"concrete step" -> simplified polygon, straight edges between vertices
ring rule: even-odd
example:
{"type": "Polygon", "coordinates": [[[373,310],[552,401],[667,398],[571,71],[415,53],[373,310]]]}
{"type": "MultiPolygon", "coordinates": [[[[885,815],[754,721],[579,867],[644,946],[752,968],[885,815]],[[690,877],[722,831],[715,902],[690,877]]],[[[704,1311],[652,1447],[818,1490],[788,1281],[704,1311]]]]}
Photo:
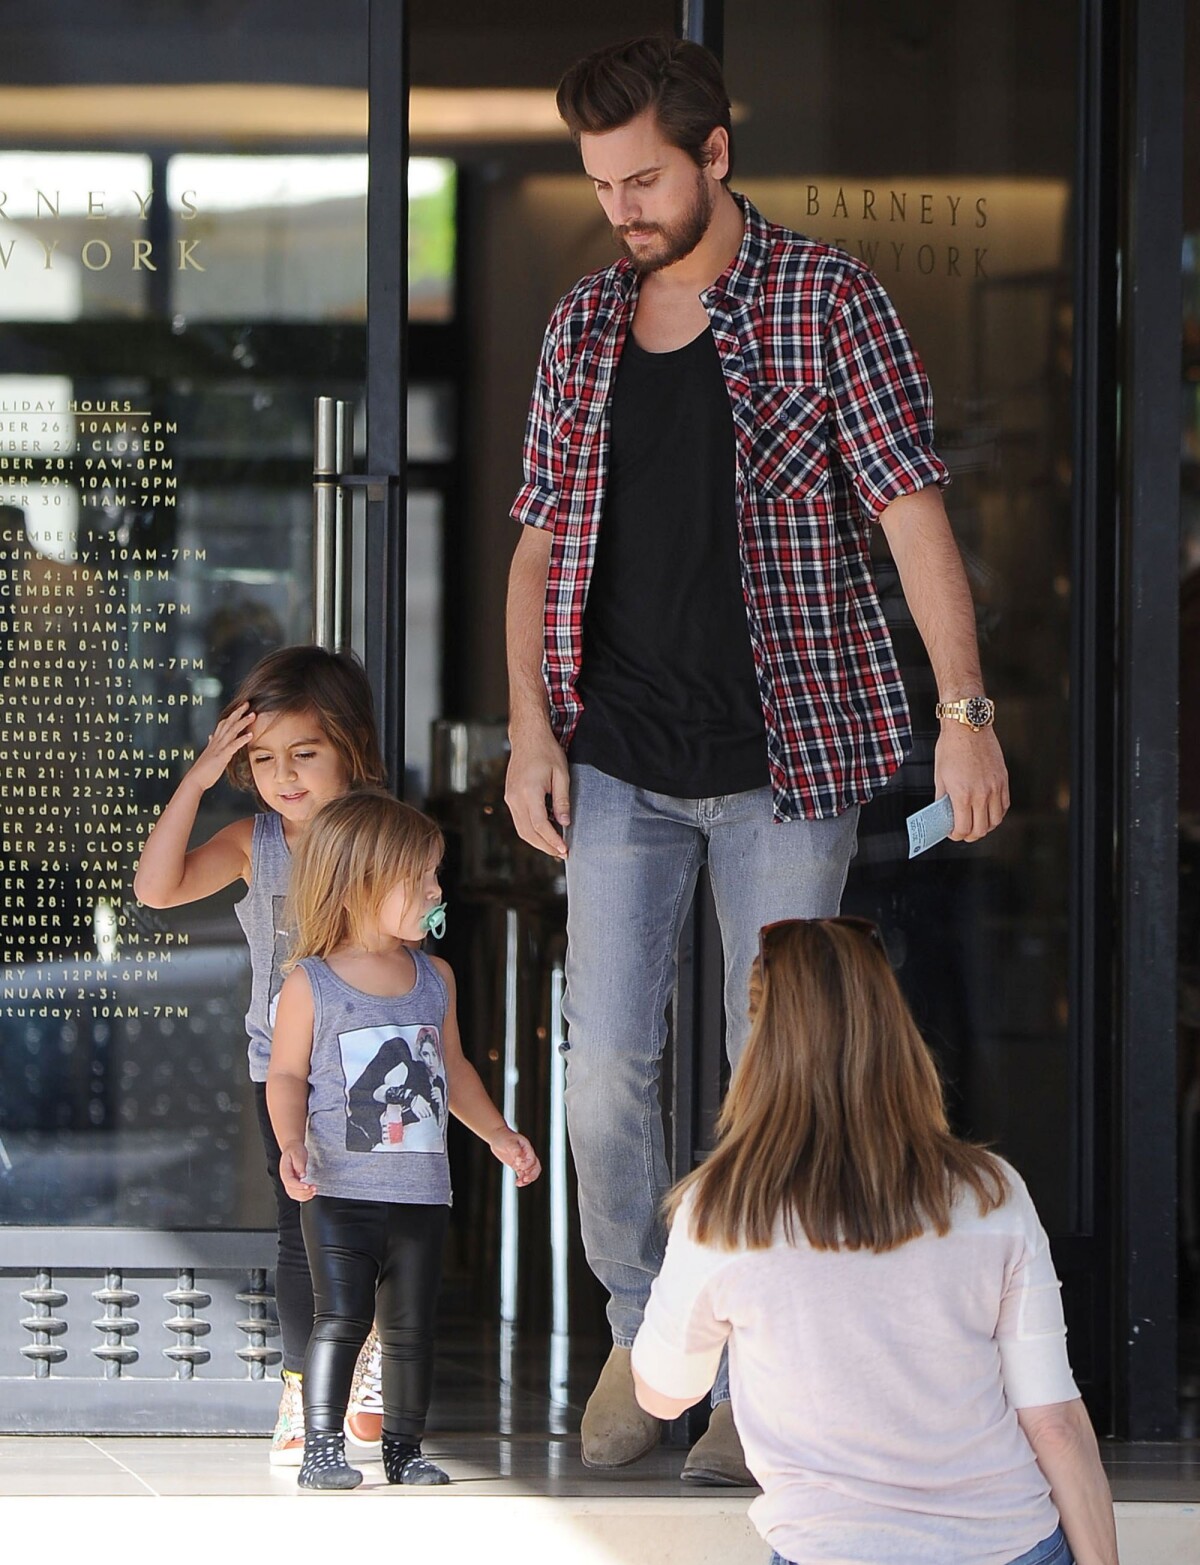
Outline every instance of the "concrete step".
{"type": "MultiPolygon", "coordinates": [[[[371,1550],[393,1538],[401,1558],[513,1565],[765,1565],[770,1553],[746,1515],[754,1495],[744,1491],[696,1491],[677,1482],[680,1453],[662,1449],[631,1469],[600,1476],[581,1469],[576,1440],[526,1436],[431,1436],[426,1448],[453,1476],[450,1489],[412,1490],[387,1486],[379,1463],[356,1458],[366,1481],[352,1494],[308,1494],[295,1489],[295,1468],[270,1468],[265,1440],[125,1437],[9,1437],[0,1439],[0,1496],[7,1537],[53,1539],[56,1554],[68,1543],[117,1551],[124,1565],[139,1565],[185,1544],[188,1557],[244,1559],[248,1543],[261,1538],[275,1551],[309,1559],[342,1558],[351,1539],[374,1539],[371,1550]],[[357,1515],[348,1533],[352,1505],[403,1504],[404,1516],[357,1515]]],[[[1116,1507],[1122,1565],[1200,1565],[1200,1497],[1170,1502],[1118,1499],[1116,1507]]],[[[1192,1454],[1184,1452],[1176,1480],[1158,1463],[1160,1482],[1186,1484],[1192,1454]]]]}
{"type": "MultiPolygon", "coordinates": [[[[529,1496],[499,1491],[489,1496],[398,1489],[365,1484],[351,1496],[291,1493],[298,1511],[281,1508],[279,1495],[173,1496],[164,1507],[130,1497],[71,1496],[5,1497],[4,1511],[9,1537],[106,1538],[126,1565],[161,1559],[184,1539],[188,1556],[240,1558],[255,1539],[271,1540],[280,1553],[308,1559],[343,1557],[351,1538],[395,1539],[401,1557],[459,1562],[487,1561],[489,1565],[765,1565],[771,1554],[746,1516],[748,1500],[704,1495],[662,1499],[529,1496]],[[383,1501],[405,1505],[404,1516],[353,1516],[346,1506],[383,1501]]],[[[1200,1506],[1120,1502],[1116,1505],[1121,1565],[1191,1565],[1200,1560],[1200,1506]]]]}

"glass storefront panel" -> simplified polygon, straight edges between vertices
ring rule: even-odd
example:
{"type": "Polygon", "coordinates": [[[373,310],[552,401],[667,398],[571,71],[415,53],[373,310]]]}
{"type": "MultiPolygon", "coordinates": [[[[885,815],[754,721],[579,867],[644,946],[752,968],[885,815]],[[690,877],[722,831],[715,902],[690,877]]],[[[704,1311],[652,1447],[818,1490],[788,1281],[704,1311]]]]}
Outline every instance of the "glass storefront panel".
{"type": "MultiPolygon", "coordinates": [[[[0,961],[0,1224],[179,1229],[272,1227],[273,1220],[245,1064],[246,951],[231,909],[242,884],[200,904],[159,912],[139,907],[130,887],[142,841],[242,676],[266,649],[311,638],[312,406],[318,394],[363,403],[366,371],[367,3],[352,0],[320,27],[285,36],[278,8],[209,8],[185,27],[175,8],[121,31],[121,93],[112,97],[112,53],[99,43],[94,63],[68,44],[76,8],[46,3],[24,24],[41,46],[7,51],[0,70],[0,366],[0,869],[5,895],[0,961]]],[[[255,806],[222,784],[205,795],[194,841],[255,806]]]]}
{"type": "Polygon", "coordinates": [[[956,1126],[999,1147],[1024,1173],[1052,1235],[1081,1231],[1080,1079],[1068,1003],[1069,634],[1070,630],[1072,259],[1077,4],[1012,0],[986,7],[958,0],[935,7],[806,0],[783,22],[772,0],[742,0],[726,10],[726,72],[737,115],[734,179],[768,217],[854,253],[878,273],[921,353],[934,388],[939,449],[953,473],[946,501],[974,590],[984,671],[1011,777],[1013,808],[1003,828],[978,845],[944,844],[909,862],[904,818],[932,798],[936,689],[882,537],[877,537],[877,574],[908,690],[915,732],[912,754],[893,784],[863,812],[859,849],[844,907],[878,918],[915,1011],[944,1068],[956,1126]]]}

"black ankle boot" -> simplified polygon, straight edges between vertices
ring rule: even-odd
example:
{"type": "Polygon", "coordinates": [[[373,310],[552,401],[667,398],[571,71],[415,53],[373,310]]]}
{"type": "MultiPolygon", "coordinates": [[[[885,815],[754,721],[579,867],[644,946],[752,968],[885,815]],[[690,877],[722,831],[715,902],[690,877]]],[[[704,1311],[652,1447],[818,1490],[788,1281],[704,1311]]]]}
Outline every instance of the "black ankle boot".
{"type": "Polygon", "coordinates": [[[385,1473],[388,1483],[395,1484],[429,1486],[449,1484],[450,1480],[445,1472],[422,1455],[419,1444],[391,1434],[385,1429],[382,1434],[382,1451],[385,1473]]]}
{"type": "Polygon", "coordinates": [[[345,1459],[344,1433],[318,1434],[306,1433],[303,1462],[298,1478],[298,1485],[303,1488],[317,1490],[350,1490],[362,1483],[362,1473],[348,1465],[345,1459]]]}

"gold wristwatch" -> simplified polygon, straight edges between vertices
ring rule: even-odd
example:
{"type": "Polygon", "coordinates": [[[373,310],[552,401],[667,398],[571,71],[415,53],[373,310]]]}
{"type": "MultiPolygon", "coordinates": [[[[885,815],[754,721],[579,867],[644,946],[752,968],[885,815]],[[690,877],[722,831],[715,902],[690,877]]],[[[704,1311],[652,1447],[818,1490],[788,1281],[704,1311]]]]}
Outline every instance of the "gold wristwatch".
{"type": "Polygon", "coordinates": [[[977,695],[950,702],[940,702],[936,704],[935,714],[938,719],[950,718],[966,726],[977,732],[993,724],[995,715],[995,703],[985,696],[977,695]]]}

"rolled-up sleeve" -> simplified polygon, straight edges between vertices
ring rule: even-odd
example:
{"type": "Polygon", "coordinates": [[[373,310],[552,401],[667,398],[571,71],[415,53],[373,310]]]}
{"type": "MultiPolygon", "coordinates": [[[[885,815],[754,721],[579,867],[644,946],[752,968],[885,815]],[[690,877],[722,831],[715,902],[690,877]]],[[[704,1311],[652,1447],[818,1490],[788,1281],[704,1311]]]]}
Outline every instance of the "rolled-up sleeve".
{"type": "Polygon", "coordinates": [[[826,345],[827,380],[836,446],[854,485],[864,514],[873,521],[893,500],[931,485],[947,485],[949,473],[934,449],[932,395],[921,363],[885,290],[869,271],[852,273],[845,295],[831,316],[826,345]]]}
{"type": "Polygon", "coordinates": [[[662,1396],[695,1401],[712,1387],[730,1330],[729,1322],[718,1317],[713,1302],[714,1280],[734,1256],[699,1245],[690,1236],[685,1208],[675,1217],[661,1270],[653,1284],[645,1315],[634,1344],[631,1363],[643,1381],[662,1396]]]}
{"type": "Polygon", "coordinates": [[[1012,1268],[1002,1297],[996,1334],[1000,1353],[1002,1378],[1007,1401],[1017,1409],[1075,1400],[1079,1395],[1068,1360],[1060,1284],[1051,1259],[1048,1241],[1025,1192],[1020,1192],[1029,1206],[1030,1226],[1012,1268]]]}
{"type": "Polygon", "coordinates": [[[511,517],[520,523],[541,528],[552,527],[558,507],[562,480],[561,461],[553,436],[554,416],[559,394],[556,367],[558,348],[558,333],[553,319],[545,334],[526,423],[523,451],[523,482],[510,510],[511,517]]]}

